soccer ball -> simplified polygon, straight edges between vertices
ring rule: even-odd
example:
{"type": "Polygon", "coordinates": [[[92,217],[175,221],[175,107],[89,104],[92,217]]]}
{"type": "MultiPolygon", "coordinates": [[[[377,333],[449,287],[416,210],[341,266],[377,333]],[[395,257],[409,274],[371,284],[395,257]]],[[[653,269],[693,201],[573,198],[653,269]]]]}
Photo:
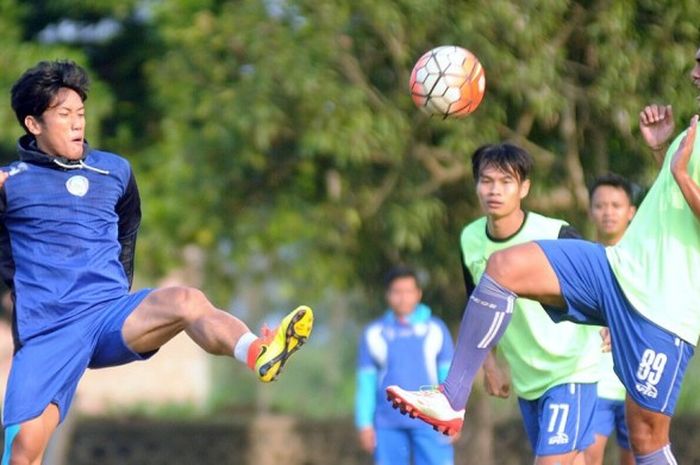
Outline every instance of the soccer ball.
{"type": "Polygon", "coordinates": [[[475,110],[483,99],[485,88],[485,75],[481,64],[474,54],[460,46],[440,46],[428,51],[420,57],[413,68],[410,77],[409,85],[413,101],[422,110],[431,115],[439,115],[444,118],[451,117],[459,118],[467,116],[475,110]]]}

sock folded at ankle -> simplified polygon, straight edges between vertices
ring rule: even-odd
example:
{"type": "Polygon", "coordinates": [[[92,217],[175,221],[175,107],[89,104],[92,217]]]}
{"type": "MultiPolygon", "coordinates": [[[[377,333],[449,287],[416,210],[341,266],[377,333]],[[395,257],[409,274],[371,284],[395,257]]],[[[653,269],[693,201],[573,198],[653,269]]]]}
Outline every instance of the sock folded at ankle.
{"type": "Polygon", "coordinates": [[[260,351],[260,347],[261,345],[260,340],[256,335],[251,332],[247,332],[240,337],[235,346],[233,352],[234,358],[244,363],[253,370],[254,368],[256,359],[260,351]]]}
{"type": "Polygon", "coordinates": [[[635,455],[635,461],[636,465],[677,465],[677,462],[671,450],[671,444],[668,444],[660,449],[649,454],[643,455],[635,455]]]}

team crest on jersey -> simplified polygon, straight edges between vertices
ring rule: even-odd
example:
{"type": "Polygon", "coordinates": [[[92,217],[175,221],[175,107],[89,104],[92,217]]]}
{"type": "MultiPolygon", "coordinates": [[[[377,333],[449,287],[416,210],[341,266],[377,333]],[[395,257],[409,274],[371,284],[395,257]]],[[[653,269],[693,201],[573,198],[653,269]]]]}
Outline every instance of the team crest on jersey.
{"type": "Polygon", "coordinates": [[[66,187],[69,193],[75,196],[79,197],[83,197],[88,192],[89,188],[89,180],[85,177],[80,175],[76,175],[69,178],[66,182],[66,187]]]}

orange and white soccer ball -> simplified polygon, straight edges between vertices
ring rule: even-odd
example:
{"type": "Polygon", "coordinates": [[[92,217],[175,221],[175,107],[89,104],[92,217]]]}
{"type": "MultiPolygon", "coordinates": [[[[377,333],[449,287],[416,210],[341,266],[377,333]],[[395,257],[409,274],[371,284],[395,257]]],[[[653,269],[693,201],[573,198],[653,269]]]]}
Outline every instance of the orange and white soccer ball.
{"type": "Polygon", "coordinates": [[[476,109],[482,101],[485,90],[485,75],[481,64],[474,54],[468,50],[458,46],[446,45],[437,47],[423,54],[415,64],[411,73],[409,85],[413,101],[421,109],[430,115],[438,115],[444,118],[451,117],[460,118],[468,115],[476,109]]]}

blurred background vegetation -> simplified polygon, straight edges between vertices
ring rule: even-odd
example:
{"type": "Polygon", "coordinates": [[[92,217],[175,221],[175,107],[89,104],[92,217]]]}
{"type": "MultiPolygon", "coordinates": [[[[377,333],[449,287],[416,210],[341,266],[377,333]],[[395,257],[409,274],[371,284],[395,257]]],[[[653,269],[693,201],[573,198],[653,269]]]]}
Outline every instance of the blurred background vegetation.
{"type": "MultiPolygon", "coordinates": [[[[639,110],[648,102],[673,103],[678,131],[697,109],[696,94],[688,76],[699,41],[700,2],[693,0],[461,0],[234,0],[101,0],[0,0],[0,86],[7,100],[0,107],[0,158],[6,162],[15,158],[15,142],[22,132],[9,107],[9,87],[25,69],[43,59],[72,58],[90,70],[93,84],[88,103],[88,139],[93,146],[122,154],[132,162],[142,193],[144,216],[137,252],[138,284],[153,285],[173,267],[182,266],[185,246],[204,252],[204,289],[216,303],[256,326],[304,301],[316,307],[318,327],[308,350],[285,375],[285,383],[262,389],[228,361],[217,361],[216,387],[208,409],[213,413],[245,405],[322,416],[348,415],[353,405],[355,341],[361,326],[382,311],[381,275],[395,263],[416,265],[424,278],[427,302],[453,326],[457,326],[465,302],[457,242],[461,228],[479,215],[469,164],[471,152],[481,144],[508,139],[525,146],[537,160],[528,208],[565,218],[588,235],[586,185],[595,176],[611,170],[631,178],[644,191],[656,172],[650,153],[641,144],[637,123],[639,110]],[[424,51],[440,44],[458,44],[475,52],[487,70],[486,99],[472,117],[456,121],[427,118],[414,107],[406,88],[410,67],[424,51]]],[[[693,366],[684,393],[700,385],[699,369],[693,366]]],[[[699,410],[698,401],[685,394],[680,409],[699,410]]]]}

